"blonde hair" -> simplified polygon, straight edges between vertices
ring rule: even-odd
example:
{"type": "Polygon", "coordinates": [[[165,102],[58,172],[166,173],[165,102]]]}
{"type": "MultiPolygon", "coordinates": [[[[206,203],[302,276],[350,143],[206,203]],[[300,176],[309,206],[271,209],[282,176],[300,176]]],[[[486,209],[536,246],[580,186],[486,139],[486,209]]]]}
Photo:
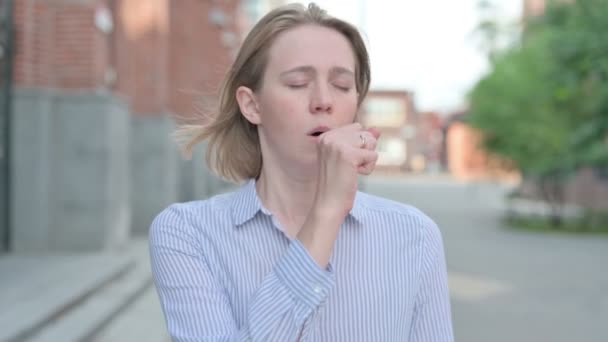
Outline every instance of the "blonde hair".
{"type": "Polygon", "coordinates": [[[236,100],[236,91],[239,86],[245,86],[255,91],[260,89],[268,58],[269,48],[279,34],[300,25],[311,24],[333,29],[344,35],[351,44],[356,60],[355,78],[358,97],[358,105],[360,105],[368,92],[370,80],[370,70],[368,53],[361,35],[353,25],[329,15],[312,2],[307,8],[300,4],[291,4],[274,9],[262,18],[247,35],[231,67],[225,76],[220,89],[219,100],[214,114],[208,122],[182,125],[176,132],[176,136],[182,143],[185,154],[191,158],[193,147],[203,141],[208,140],[206,161],[211,171],[224,179],[237,183],[249,179],[259,177],[262,166],[262,155],[256,126],[245,119],[236,100]]]}

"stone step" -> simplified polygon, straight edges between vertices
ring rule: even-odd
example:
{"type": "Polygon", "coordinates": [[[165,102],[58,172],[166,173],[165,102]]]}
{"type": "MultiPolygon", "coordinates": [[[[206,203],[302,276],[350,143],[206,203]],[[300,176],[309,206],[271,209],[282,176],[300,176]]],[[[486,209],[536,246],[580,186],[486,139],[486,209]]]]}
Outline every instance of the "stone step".
{"type": "Polygon", "coordinates": [[[41,329],[47,324],[61,316],[102,288],[127,272],[134,266],[134,260],[109,254],[81,255],[69,255],[28,256],[12,255],[0,257],[0,341],[22,341],[35,332],[41,329]]]}
{"type": "Polygon", "coordinates": [[[131,304],[152,285],[152,278],[147,260],[142,257],[135,257],[135,266],[126,273],[100,289],[94,294],[57,320],[49,324],[38,333],[27,340],[29,342],[81,341],[91,341],[96,333],[102,329],[131,304]]]}

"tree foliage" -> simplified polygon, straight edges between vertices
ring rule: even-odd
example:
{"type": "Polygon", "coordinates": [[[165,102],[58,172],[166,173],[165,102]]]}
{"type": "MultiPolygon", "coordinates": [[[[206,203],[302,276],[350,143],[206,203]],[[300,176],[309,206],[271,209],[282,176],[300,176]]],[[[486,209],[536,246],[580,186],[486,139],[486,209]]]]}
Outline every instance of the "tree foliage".
{"type": "Polygon", "coordinates": [[[485,147],[490,151],[513,160],[525,175],[541,177],[567,175],[583,166],[608,166],[608,0],[578,0],[573,3],[550,3],[545,14],[527,22],[520,43],[492,57],[493,69],[488,75],[479,81],[470,94],[470,104],[469,123],[483,132],[485,147]]]}

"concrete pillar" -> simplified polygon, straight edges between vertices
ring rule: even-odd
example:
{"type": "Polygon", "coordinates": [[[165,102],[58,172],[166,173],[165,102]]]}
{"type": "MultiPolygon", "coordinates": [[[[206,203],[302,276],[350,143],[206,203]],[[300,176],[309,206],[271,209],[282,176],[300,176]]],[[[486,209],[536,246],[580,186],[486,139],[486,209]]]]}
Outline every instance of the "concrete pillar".
{"type": "Polygon", "coordinates": [[[12,206],[11,249],[16,252],[77,251],[97,251],[119,247],[129,239],[131,215],[129,196],[129,116],[127,104],[112,95],[89,92],[72,93],[49,90],[32,90],[16,89],[14,99],[12,137],[12,206]]]}
{"type": "Polygon", "coordinates": [[[146,234],[153,219],[160,211],[172,203],[178,201],[179,185],[179,153],[177,144],[171,139],[171,134],[174,130],[174,126],[169,116],[132,116],[131,121],[131,195],[131,205],[133,212],[133,234],[146,234]]]}

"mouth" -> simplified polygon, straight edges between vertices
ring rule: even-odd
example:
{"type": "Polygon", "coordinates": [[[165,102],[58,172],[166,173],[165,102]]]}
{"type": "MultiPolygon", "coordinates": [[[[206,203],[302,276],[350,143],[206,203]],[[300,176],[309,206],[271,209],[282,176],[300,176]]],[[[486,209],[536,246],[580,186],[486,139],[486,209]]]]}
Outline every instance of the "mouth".
{"type": "Polygon", "coordinates": [[[314,137],[318,137],[322,134],[330,130],[329,127],[323,126],[319,126],[313,129],[314,130],[309,131],[308,135],[314,137]]]}

